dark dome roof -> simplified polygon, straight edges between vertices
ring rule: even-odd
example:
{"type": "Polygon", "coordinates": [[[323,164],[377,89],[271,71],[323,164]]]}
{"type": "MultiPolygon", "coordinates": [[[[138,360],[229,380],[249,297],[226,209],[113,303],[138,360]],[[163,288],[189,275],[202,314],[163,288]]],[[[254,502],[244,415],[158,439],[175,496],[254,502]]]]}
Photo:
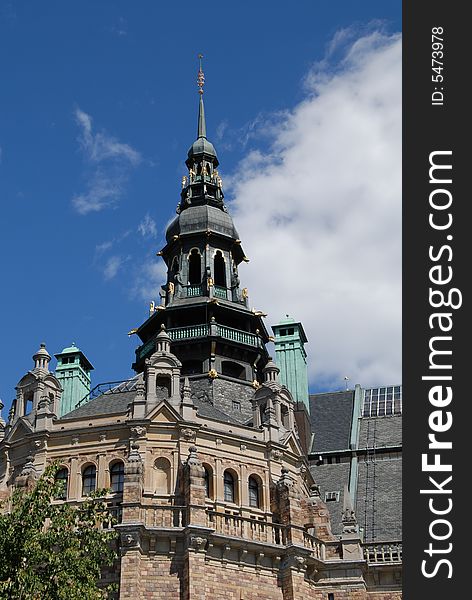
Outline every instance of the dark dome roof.
{"type": "Polygon", "coordinates": [[[166,239],[169,243],[175,235],[204,231],[209,230],[223,234],[234,239],[238,239],[239,235],[235,227],[232,219],[230,215],[219,208],[209,205],[201,205],[199,206],[191,206],[182,211],[169,225],[166,232],[166,239]]]}
{"type": "Polygon", "coordinates": [[[204,137],[199,137],[191,146],[188,151],[188,158],[191,158],[195,156],[205,154],[213,157],[218,161],[216,151],[212,143],[204,137]]]}

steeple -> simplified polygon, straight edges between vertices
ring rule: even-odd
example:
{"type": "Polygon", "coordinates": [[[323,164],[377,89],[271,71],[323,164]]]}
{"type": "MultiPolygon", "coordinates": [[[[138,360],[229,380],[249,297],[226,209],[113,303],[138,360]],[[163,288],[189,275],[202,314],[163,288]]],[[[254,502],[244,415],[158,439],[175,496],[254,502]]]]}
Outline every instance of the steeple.
{"type": "Polygon", "coordinates": [[[205,81],[204,74],[202,68],[202,61],[203,55],[199,54],[200,67],[198,74],[197,82],[199,89],[200,100],[199,101],[199,112],[198,119],[197,138],[206,138],[206,127],[204,107],[203,98],[203,88],[205,81]]]}
{"type": "MultiPolygon", "coordinates": [[[[203,90],[205,79],[201,64],[202,54],[198,55],[200,63],[197,79],[199,98],[198,123],[197,126],[197,138],[188,151],[188,156],[186,163],[189,170],[188,178],[184,176],[182,192],[188,191],[187,183],[191,184],[201,180],[209,184],[207,191],[222,202],[223,195],[221,189],[222,185],[222,181],[216,169],[219,163],[215,149],[212,143],[207,139],[205,111],[203,97],[203,90]],[[215,189],[210,188],[211,184],[215,184],[215,189]]],[[[179,204],[181,210],[187,207],[188,202],[179,204]]],[[[192,192],[196,191],[193,187],[190,191],[192,196],[195,196],[192,192]]]]}
{"type": "MultiPolygon", "coordinates": [[[[269,340],[268,333],[262,319],[263,312],[250,310],[247,288],[241,288],[238,270],[240,264],[248,260],[243,251],[240,238],[225,204],[222,180],[217,169],[219,162],[214,145],[208,140],[203,100],[204,75],[200,56],[197,78],[199,101],[197,138],[190,148],[185,162],[189,174],[182,176],[182,186],[176,217],[169,225],[166,232],[166,245],[158,253],[167,265],[167,281],[161,288],[161,303],[150,302],[152,307],[150,318],[136,330],[143,343],[136,351],[136,361],[132,367],[139,372],[145,371],[146,363],[165,334],[166,342],[171,344],[171,350],[182,364],[181,376],[188,376],[191,388],[196,379],[208,381],[209,390],[225,384],[224,379],[244,388],[242,394],[252,395],[256,386],[263,383],[263,370],[268,360],[268,353],[265,345],[269,340]]],[[[247,417],[251,416],[253,409],[249,406],[247,417]]]]}

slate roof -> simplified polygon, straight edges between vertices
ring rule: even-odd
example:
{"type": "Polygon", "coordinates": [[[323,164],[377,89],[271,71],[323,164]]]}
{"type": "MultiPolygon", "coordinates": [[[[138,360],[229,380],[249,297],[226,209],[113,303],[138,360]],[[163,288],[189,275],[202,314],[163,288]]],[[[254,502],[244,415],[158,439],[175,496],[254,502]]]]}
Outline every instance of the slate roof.
{"type": "Polygon", "coordinates": [[[325,452],[349,449],[352,413],[353,411],[354,391],[349,389],[348,391],[330,392],[309,395],[310,405],[311,425],[314,438],[311,452],[325,452]]]}
{"type": "MultiPolygon", "coordinates": [[[[60,420],[85,419],[102,415],[121,414],[125,414],[128,410],[128,406],[133,400],[136,394],[135,390],[136,386],[137,377],[135,377],[114,388],[114,393],[107,392],[93,399],[74,410],[62,416],[60,420]],[[122,389],[127,391],[120,391],[122,389]]],[[[200,416],[236,425],[242,424],[237,420],[230,416],[210,403],[206,401],[194,398],[194,403],[200,416]]]]}
{"type": "Polygon", "coordinates": [[[118,393],[105,393],[93,399],[74,410],[62,416],[60,420],[83,419],[105,415],[126,413],[129,405],[136,395],[136,391],[130,391],[118,393]]]}

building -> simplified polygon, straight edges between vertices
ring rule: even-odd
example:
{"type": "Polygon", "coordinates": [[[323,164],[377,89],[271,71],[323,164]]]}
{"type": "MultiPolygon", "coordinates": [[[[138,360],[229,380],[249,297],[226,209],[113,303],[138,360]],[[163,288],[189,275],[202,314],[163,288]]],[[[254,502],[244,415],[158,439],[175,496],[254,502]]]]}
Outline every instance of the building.
{"type": "Polygon", "coordinates": [[[13,486],[29,485],[51,460],[59,460],[66,491],[64,500],[78,505],[94,488],[111,488],[107,501],[118,522],[120,564],[105,577],[119,584],[119,599],[214,599],[223,595],[230,600],[346,600],[395,600],[401,597],[401,554],[397,548],[363,544],[349,494],[345,493],[340,535],[333,535],[327,506],[312,475],[307,456],[307,411],[303,398],[294,398],[290,390],[278,380],[280,371],[267,352],[268,335],[261,313],[251,310],[247,290],[240,285],[239,267],[246,259],[238,233],[226,208],[216,151],[207,138],[203,99],[203,74],[200,69],[197,139],[189,149],[176,218],[167,229],[165,246],[160,253],[168,268],[158,303],[151,303],[149,318],[135,331],[140,340],[133,365],[137,375],[128,380],[94,387],[70,410],[71,398],[80,398],[92,366],[75,345],[59,353],[56,373],[49,371],[51,357],[43,344],[33,357],[34,366],[20,381],[7,424],[1,424],[0,461],[0,495],[7,498],[13,486]]]}
{"type": "Polygon", "coordinates": [[[313,440],[309,458],[311,471],[320,487],[321,498],[329,505],[333,533],[340,534],[344,489],[349,489],[363,540],[370,543],[381,542],[399,545],[402,539],[402,385],[365,389],[358,385],[352,390],[310,395],[313,440]]]}

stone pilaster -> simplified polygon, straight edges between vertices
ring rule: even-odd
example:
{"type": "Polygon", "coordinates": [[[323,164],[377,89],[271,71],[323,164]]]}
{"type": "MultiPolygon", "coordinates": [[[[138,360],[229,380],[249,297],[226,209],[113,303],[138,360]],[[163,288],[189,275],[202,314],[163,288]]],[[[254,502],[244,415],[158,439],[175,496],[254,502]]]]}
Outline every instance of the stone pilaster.
{"type": "Polygon", "coordinates": [[[123,499],[122,505],[123,507],[123,523],[129,522],[136,523],[140,521],[140,509],[143,490],[143,479],[144,469],[141,457],[138,451],[140,446],[135,442],[131,443],[131,450],[125,465],[124,474],[123,499]]]}
{"type": "Polygon", "coordinates": [[[189,455],[185,463],[183,472],[184,482],[184,493],[185,503],[188,508],[188,525],[206,526],[205,494],[205,472],[197,453],[197,449],[194,445],[189,447],[189,455]]]}

